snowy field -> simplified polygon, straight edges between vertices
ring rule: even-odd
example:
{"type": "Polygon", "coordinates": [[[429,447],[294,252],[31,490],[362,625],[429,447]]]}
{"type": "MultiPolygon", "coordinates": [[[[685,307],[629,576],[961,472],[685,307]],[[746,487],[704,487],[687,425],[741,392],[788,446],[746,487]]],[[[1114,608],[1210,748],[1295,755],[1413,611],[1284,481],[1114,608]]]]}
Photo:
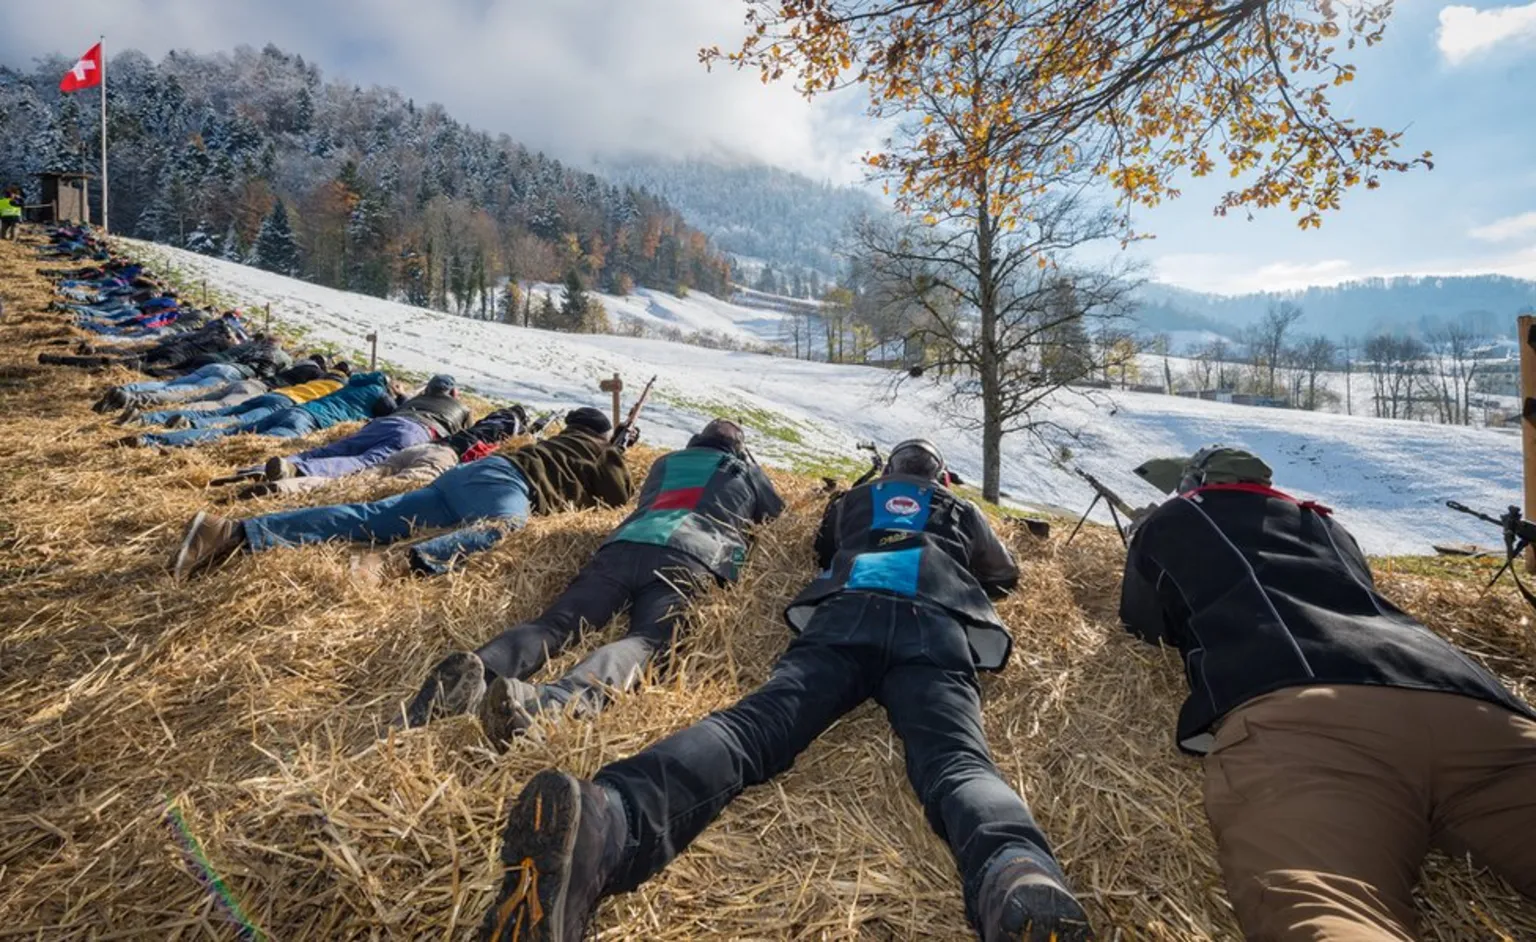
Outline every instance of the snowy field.
{"type": "MultiPolygon", "coordinates": [[[[366,334],[380,332],[380,358],[416,373],[451,372],[466,386],[493,397],[515,399],[542,410],[608,404],[597,381],[617,371],[635,388],[652,374],[658,376],[655,396],[640,424],[649,443],[678,446],[713,413],[744,417],[753,451],[767,464],[800,467],[851,466],[857,441],[873,439],[887,446],[912,435],[933,438],[959,473],[974,481],[980,479],[979,437],[947,426],[940,413],[948,392],[927,384],[908,384],[893,401],[886,371],[704,349],[653,340],[553,333],[472,320],[318,286],[163,246],[134,243],[135,248],[253,308],[271,302],[275,317],[350,352],[367,350],[366,334]]],[[[1159,496],[1130,472],[1147,457],[1191,452],[1214,441],[1252,449],[1275,466],[1277,487],[1332,505],[1370,553],[1425,554],[1433,541],[1462,540],[1493,546],[1497,532],[1442,506],[1452,498],[1493,513],[1520,498],[1519,436],[1498,431],[1230,405],[1158,395],[1113,392],[1093,401],[1069,394],[1050,408],[1050,418],[1078,436],[1067,441],[1072,462],[1095,474],[1137,506],[1159,496]]],[[[1056,462],[1055,450],[1018,435],[1004,442],[1003,488],[1010,499],[1023,505],[1082,510],[1093,495],[1086,485],[1056,462]]],[[[627,300],[658,320],[718,331],[723,323],[752,334],[766,314],[695,294],[686,300],[648,291],[627,300]]]]}

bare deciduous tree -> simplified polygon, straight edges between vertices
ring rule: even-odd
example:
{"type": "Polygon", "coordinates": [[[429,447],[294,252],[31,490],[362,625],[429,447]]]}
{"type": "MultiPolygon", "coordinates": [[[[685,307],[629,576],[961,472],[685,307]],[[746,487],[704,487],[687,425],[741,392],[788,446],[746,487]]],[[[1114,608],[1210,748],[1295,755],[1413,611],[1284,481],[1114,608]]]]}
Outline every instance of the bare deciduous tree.
{"type": "Polygon", "coordinates": [[[890,287],[905,285],[904,300],[916,313],[911,340],[925,350],[925,375],[952,387],[955,407],[949,418],[962,428],[980,430],[983,448],[983,497],[995,501],[1000,496],[1001,448],[1004,435],[1039,431],[1049,424],[1037,407],[1058,391],[1099,371],[1107,357],[1123,356],[1125,351],[1096,345],[1067,354],[1059,347],[1080,334],[1074,325],[1130,324],[1134,283],[1131,265],[1122,259],[1092,266],[1074,264],[1073,250],[1114,234],[1115,219],[1108,211],[1089,209],[1078,194],[1056,196],[1035,205],[1027,225],[1011,232],[989,231],[985,240],[975,227],[938,228],[917,224],[865,223],[858,235],[860,262],[890,287]]]}
{"type": "Polygon", "coordinates": [[[1337,360],[1338,348],[1332,340],[1322,335],[1315,335],[1305,340],[1295,348],[1293,359],[1298,369],[1300,382],[1306,393],[1299,403],[1304,409],[1315,410],[1319,407],[1318,380],[1321,374],[1333,368],[1337,360]]]}

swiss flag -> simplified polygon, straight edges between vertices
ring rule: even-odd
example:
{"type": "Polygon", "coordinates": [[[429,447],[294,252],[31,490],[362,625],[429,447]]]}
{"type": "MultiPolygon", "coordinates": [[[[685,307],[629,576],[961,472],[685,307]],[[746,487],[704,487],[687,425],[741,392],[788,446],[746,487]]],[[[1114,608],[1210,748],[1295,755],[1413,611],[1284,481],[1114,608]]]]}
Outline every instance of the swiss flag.
{"type": "Polygon", "coordinates": [[[101,82],[102,66],[101,44],[98,43],[82,56],[73,67],[65,73],[60,83],[60,91],[67,93],[98,86],[101,82]]]}

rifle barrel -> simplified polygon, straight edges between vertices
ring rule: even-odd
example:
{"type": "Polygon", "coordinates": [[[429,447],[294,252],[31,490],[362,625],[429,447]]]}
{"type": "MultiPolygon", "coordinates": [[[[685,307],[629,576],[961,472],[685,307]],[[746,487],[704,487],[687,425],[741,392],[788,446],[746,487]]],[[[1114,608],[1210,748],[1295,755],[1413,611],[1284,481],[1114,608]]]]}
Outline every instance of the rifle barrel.
{"type": "Polygon", "coordinates": [[[1074,466],[1073,471],[1087,482],[1098,494],[1111,503],[1114,508],[1129,517],[1135,518],[1137,511],[1111,489],[1091,474],[1074,466]]]}
{"type": "Polygon", "coordinates": [[[1483,521],[1502,528],[1506,525],[1503,520],[1496,518],[1473,509],[1455,500],[1447,500],[1446,505],[1449,509],[1475,517],[1483,521]]]}

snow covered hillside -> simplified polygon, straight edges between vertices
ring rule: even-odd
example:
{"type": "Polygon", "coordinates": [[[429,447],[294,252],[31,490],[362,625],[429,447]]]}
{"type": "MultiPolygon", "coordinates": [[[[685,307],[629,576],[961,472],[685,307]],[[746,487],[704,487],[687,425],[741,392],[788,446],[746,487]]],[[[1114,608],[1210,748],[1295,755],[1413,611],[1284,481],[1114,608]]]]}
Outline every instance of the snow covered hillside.
{"type": "MultiPolygon", "coordinates": [[[[720,300],[701,292],[691,292],[684,299],[668,292],[638,287],[632,295],[624,296],[587,292],[602,303],[616,330],[621,330],[625,319],[635,319],[651,329],[675,329],[686,335],[696,333],[712,333],[744,345],[756,347],[779,345],[787,333],[784,322],[790,316],[777,311],[745,307],[720,300]]],[[[558,303],[564,290],[562,285],[538,283],[531,287],[537,305],[539,296],[549,295],[558,303]]]]}
{"type": "MultiPolygon", "coordinates": [[[[888,445],[919,434],[937,441],[961,475],[979,479],[980,449],[978,437],[946,426],[940,416],[949,391],[931,385],[910,384],[892,401],[885,371],[699,348],[654,340],[552,333],[472,320],[322,287],[163,246],[133,243],[145,256],[253,307],[271,302],[274,317],[349,351],[367,350],[366,334],[378,331],[381,359],[419,373],[450,371],[460,382],[490,396],[513,398],[540,409],[566,409],[579,404],[606,405],[596,383],[616,371],[633,384],[657,374],[656,395],[641,423],[648,442],[677,446],[711,414],[738,416],[751,428],[750,445],[765,463],[806,468],[852,468],[858,440],[873,439],[888,445]]],[[[1095,402],[1067,395],[1051,409],[1051,418],[1080,437],[1068,442],[1072,462],[1098,475],[1135,505],[1158,497],[1129,471],[1147,457],[1191,452],[1210,441],[1251,448],[1275,466],[1278,486],[1332,505],[1370,553],[1426,553],[1434,540],[1459,539],[1493,545],[1498,534],[1442,506],[1450,497],[1494,512],[1519,499],[1520,447],[1518,436],[1491,431],[1286,410],[1260,409],[1165,396],[1114,392],[1095,402]]],[[[1087,487],[1035,441],[1016,436],[1005,443],[1003,486],[1012,501],[1081,510],[1092,496],[1087,487]]],[[[765,314],[699,296],[688,300],[700,310],[679,317],[716,317],[745,326],[765,314]]],[[[634,303],[662,305],[675,312],[676,298],[650,293],[634,303]]]]}

